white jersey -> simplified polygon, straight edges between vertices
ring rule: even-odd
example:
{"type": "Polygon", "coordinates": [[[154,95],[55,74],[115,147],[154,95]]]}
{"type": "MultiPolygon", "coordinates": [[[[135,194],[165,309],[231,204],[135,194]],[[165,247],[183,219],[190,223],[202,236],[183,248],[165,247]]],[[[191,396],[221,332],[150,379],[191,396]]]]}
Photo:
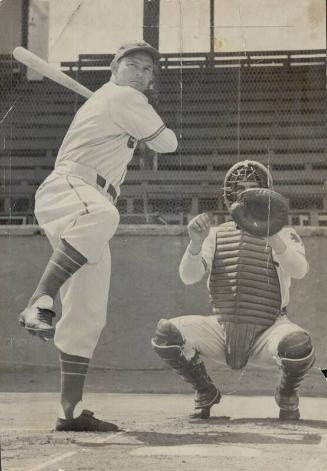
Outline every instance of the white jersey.
{"type": "MultiPolygon", "coordinates": [[[[281,290],[281,307],[287,306],[289,302],[289,294],[291,283],[291,278],[303,278],[308,270],[308,263],[305,256],[305,248],[299,236],[296,232],[294,228],[288,227],[284,227],[278,234],[286,245],[287,247],[285,252],[278,255],[272,250],[273,261],[275,261],[281,290]]],[[[210,273],[216,248],[216,237],[217,227],[213,227],[203,244],[201,252],[197,255],[192,255],[187,248],[182,259],[179,269],[180,277],[185,284],[192,284],[202,279],[206,271],[210,273]]]]}
{"type": "Polygon", "coordinates": [[[177,145],[177,140],[173,131],[167,129],[160,117],[149,103],[144,94],[128,86],[119,86],[112,82],[108,82],[95,92],[79,110],[71,124],[60,148],[55,167],[58,171],[62,162],[73,162],[84,166],[93,170],[111,183],[119,195],[119,187],[124,180],[128,164],[132,158],[137,142],[143,140],[152,149],[159,152],[175,152],[177,145]]]}

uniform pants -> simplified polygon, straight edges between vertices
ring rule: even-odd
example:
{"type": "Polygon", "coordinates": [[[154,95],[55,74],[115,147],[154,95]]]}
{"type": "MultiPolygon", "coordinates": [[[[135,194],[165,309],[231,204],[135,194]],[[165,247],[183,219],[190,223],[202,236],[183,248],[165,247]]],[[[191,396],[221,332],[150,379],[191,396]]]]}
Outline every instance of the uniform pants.
{"type": "Polygon", "coordinates": [[[57,348],[61,351],[68,354],[91,358],[101,333],[106,323],[108,298],[111,272],[111,259],[109,243],[115,232],[119,223],[119,213],[109,198],[100,191],[79,178],[68,175],[58,174],[54,171],[43,183],[36,192],[35,214],[40,226],[45,232],[54,250],[60,239],[64,239],[88,260],[87,264],[83,266],[71,277],[64,284],[59,291],[62,303],[62,316],[56,326],[54,341],[57,348]]]}
{"type": "MultiPolygon", "coordinates": [[[[183,349],[187,357],[191,358],[196,350],[201,356],[217,363],[226,364],[225,355],[225,336],[223,327],[219,323],[216,315],[205,316],[197,315],[190,315],[169,319],[180,331],[185,342],[183,349]]],[[[284,336],[294,332],[304,332],[304,329],[293,323],[284,315],[278,317],[274,324],[257,337],[252,349],[248,364],[251,364],[263,367],[268,367],[278,363],[278,345],[284,336]]]]}

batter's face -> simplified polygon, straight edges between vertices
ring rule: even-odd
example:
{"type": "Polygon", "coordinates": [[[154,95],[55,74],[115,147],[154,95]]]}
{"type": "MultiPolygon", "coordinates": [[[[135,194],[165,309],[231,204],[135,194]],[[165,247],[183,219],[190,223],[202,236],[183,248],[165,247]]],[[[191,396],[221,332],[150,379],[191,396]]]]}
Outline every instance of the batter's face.
{"type": "Polygon", "coordinates": [[[153,77],[153,59],[149,54],[142,52],[136,52],[128,55],[112,65],[112,69],[113,75],[112,79],[115,84],[122,86],[129,86],[143,93],[148,87],[153,77]]]}

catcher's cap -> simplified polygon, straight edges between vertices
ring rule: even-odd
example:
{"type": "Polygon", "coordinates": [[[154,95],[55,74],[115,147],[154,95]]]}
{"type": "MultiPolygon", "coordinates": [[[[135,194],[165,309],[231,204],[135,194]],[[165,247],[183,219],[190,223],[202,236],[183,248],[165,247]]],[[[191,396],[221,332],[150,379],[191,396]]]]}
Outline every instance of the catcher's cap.
{"type": "Polygon", "coordinates": [[[134,52],[142,51],[148,53],[152,58],[155,63],[160,58],[160,54],[157,49],[156,49],[146,42],[139,40],[130,40],[122,44],[115,55],[113,61],[117,62],[124,57],[134,52]]]}

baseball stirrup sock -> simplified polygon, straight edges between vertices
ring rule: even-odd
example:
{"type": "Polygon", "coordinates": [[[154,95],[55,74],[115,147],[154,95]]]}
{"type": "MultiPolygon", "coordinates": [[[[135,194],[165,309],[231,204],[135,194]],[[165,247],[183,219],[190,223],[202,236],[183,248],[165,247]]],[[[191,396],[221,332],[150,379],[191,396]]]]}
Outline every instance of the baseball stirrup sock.
{"type": "Polygon", "coordinates": [[[87,259],[68,243],[64,240],[61,239],[57,247],[54,251],[45,269],[37,287],[33,295],[30,300],[29,305],[35,304],[36,301],[43,296],[50,296],[53,300],[60,288],[68,278],[69,278],[87,262],[87,259]]]}
{"type": "Polygon", "coordinates": [[[82,400],[84,384],[89,364],[89,360],[88,358],[71,355],[60,352],[61,383],[61,404],[65,414],[66,418],[74,418],[74,407],[82,400]]]}

